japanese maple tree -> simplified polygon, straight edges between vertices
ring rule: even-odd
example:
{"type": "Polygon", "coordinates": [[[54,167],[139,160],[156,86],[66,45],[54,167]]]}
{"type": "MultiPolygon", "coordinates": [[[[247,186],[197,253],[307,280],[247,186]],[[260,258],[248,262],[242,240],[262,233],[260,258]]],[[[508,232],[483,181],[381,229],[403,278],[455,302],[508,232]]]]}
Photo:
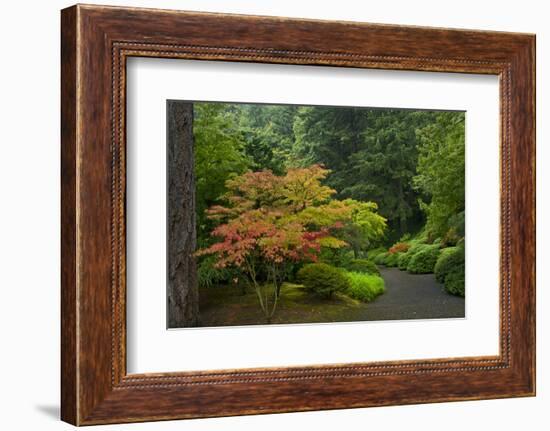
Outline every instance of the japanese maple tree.
{"type": "Polygon", "coordinates": [[[353,220],[357,212],[357,201],[339,201],[331,198],[336,191],[322,184],[329,171],[318,164],[309,167],[289,169],[284,176],[275,175],[271,171],[249,172],[226,181],[227,193],[225,197],[226,205],[215,205],[208,210],[208,216],[220,223],[211,233],[218,240],[209,247],[198,251],[197,255],[217,255],[216,266],[220,268],[233,267],[240,270],[246,275],[256,291],[262,311],[269,323],[276,309],[286,268],[292,263],[313,262],[317,260],[322,247],[336,249],[348,246],[347,242],[339,238],[335,233],[353,220]],[[261,275],[267,279],[267,283],[262,282],[261,275]]]}

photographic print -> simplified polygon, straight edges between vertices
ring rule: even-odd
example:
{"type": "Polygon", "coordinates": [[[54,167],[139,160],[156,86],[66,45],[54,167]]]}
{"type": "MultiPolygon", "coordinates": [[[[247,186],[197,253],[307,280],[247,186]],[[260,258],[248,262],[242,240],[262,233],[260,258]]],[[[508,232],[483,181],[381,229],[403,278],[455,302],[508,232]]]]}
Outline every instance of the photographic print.
{"type": "Polygon", "coordinates": [[[383,108],[230,103],[168,100],[167,105],[168,184],[167,267],[168,328],[346,322],[465,317],[465,112],[383,108]]]}

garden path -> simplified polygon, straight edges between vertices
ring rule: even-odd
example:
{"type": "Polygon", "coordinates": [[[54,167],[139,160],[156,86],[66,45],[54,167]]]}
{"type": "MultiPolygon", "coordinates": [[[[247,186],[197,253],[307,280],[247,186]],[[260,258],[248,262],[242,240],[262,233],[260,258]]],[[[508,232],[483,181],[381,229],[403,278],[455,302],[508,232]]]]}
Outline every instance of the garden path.
{"type": "Polygon", "coordinates": [[[437,282],[433,274],[413,274],[394,268],[388,268],[380,267],[381,276],[385,279],[386,292],[366,307],[364,320],[390,320],[465,317],[465,299],[444,292],[442,283],[437,282]]]}

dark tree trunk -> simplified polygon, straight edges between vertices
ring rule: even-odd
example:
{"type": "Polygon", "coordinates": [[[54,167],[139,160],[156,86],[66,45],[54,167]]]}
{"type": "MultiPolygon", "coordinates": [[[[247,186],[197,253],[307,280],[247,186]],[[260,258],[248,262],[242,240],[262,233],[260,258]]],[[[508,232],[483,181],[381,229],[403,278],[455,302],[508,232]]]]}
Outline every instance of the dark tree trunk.
{"type": "Polygon", "coordinates": [[[403,185],[400,179],[399,184],[398,190],[399,208],[399,212],[400,232],[401,236],[407,233],[408,228],[407,225],[407,217],[404,212],[404,209],[402,208],[404,199],[404,196],[403,185]]]}
{"type": "Polygon", "coordinates": [[[275,282],[276,296],[278,298],[280,298],[280,295],[283,282],[282,277],[277,277],[275,282]]]}
{"type": "Polygon", "coordinates": [[[168,129],[168,159],[167,163],[168,177],[168,218],[167,222],[168,252],[168,326],[172,328],[197,326],[199,322],[198,288],[196,259],[194,255],[196,247],[195,182],[194,173],[193,130],[193,104],[177,101],[167,101],[168,129]]]}

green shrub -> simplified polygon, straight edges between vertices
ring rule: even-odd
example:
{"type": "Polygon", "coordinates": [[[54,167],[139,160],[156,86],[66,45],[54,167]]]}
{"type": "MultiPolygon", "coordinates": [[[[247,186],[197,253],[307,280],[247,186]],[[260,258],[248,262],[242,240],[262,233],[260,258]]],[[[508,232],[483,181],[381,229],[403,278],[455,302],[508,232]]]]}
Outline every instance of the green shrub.
{"type": "Polygon", "coordinates": [[[410,233],[406,233],[400,238],[400,242],[409,242],[410,239],[411,241],[412,235],[410,233]]]}
{"type": "Polygon", "coordinates": [[[448,274],[453,267],[457,265],[457,258],[459,258],[460,251],[458,247],[449,247],[442,250],[437,260],[436,264],[434,268],[434,272],[437,282],[443,283],[447,274],[448,274]]]}
{"type": "Polygon", "coordinates": [[[423,273],[430,273],[434,271],[434,267],[440,252],[439,245],[424,245],[418,249],[411,258],[407,266],[407,271],[418,274],[423,273]]]}
{"type": "Polygon", "coordinates": [[[346,272],[345,275],[349,281],[349,286],[346,292],[349,297],[365,302],[369,302],[375,299],[376,297],[385,292],[384,281],[380,276],[358,272],[346,272]]]}
{"type": "Polygon", "coordinates": [[[323,263],[315,263],[313,264],[307,264],[298,271],[297,276],[299,282],[303,284],[306,289],[323,298],[330,299],[334,292],[346,292],[349,287],[349,281],[342,270],[330,265],[323,263]]]}
{"type": "Polygon", "coordinates": [[[374,259],[375,264],[380,265],[385,265],[386,263],[386,258],[388,255],[388,253],[387,252],[383,252],[385,253],[378,254],[374,259]]]}
{"type": "Polygon", "coordinates": [[[349,264],[344,267],[349,271],[356,272],[373,274],[378,276],[380,273],[379,269],[373,261],[366,259],[353,259],[349,264]]]}
{"type": "Polygon", "coordinates": [[[393,246],[389,248],[388,252],[393,254],[394,253],[403,253],[408,251],[410,247],[410,244],[405,242],[398,242],[393,245],[393,246]]]}
{"type": "Polygon", "coordinates": [[[465,295],[465,275],[464,268],[461,270],[456,270],[450,273],[446,276],[444,286],[446,291],[451,294],[464,297],[465,295]]]}
{"type": "Polygon", "coordinates": [[[426,234],[424,241],[425,245],[426,244],[432,245],[436,238],[435,236],[435,233],[431,231],[428,231],[426,234]]]}
{"type": "Polygon", "coordinates": [[[320,255],[320,262],[328,264],[333,266],[340,267],[344,267],[351,262],[354,258],[353,251],[344,248],[338,249],[323,248],[320,255]]]}
{"type": "Polygon", "coordinates": [[[460,238],[455,228],[450,228],[445,234],[441,242],[441,244],[445,247],[450,247],[455,246],[460,239],[460,238]]]}
{"type": "Polygon", "coordinates": [[[389,267],[397,267],[398,265],[398,261],[400,257],[403,253],[395,252],[397,253],[388,253],[385,258],[385,265],[389,267]]]}
{"type": "Polygon", "coordinates": [[[214,256],[207,256],[199,261],[197,271],[197,275],[199,287],[204,288],[209,288],[217,284],[223,283],[228,281],[232,275],[232,271],[226,268],[219,268],[215,267],[215,263],[217,262],[217,258],[214,256]]]}
{"type": "Polygon", "coordinates": [[[444,287],[446,291],[452,294],[460,296],[464,296],[465,292],[465,249],[463,245],[462,246],[452,247],[443,250],[441,256],[437,261],[435,268],[435,276],[438,281],[444,283],[444,287]]]}
{"type": "Polygon", "coordinates": [[[415,243],[411,243],[411,247],[409,249],[407,253],[411,255],[411,257],[419,251],[426,248],[428,245],[424,243],[420,242],[413,242],[415,243]]]}
{"type": "Polygon", "coordinates": [[[387,252],[387,249],[383,247],[377,247],[379,248],[372,249],[367,251],[366,256],[367,254],[367,259],[375,261],[373,260],[379,255],[387,252]]]}
{"type": "Polygon", "coordinates": [[[401,270],[406,270],[411,258],[412,258],[413,254],[414,253],[408,252],[407,253],[403,253],[399,256],[398,261],[398,268],[401,270]]]}
{"type": "Polygon", "coordinates": [[[409,264],[413,256],[417,253],[433,246],[422,242],[426,239],[414,239],[409,242],[410,247],[406,253],[403,253],[399,256],[397,265],[400,270],[407,270],[409,264]]]}
{"type": "Polygon", "coordinates": [[[462,239],[465,235],[465,212],[463,211],[450,217],[448,223],[450,227],[451,228],[455,231],[459,238],[460,236],[462,239]]]}

